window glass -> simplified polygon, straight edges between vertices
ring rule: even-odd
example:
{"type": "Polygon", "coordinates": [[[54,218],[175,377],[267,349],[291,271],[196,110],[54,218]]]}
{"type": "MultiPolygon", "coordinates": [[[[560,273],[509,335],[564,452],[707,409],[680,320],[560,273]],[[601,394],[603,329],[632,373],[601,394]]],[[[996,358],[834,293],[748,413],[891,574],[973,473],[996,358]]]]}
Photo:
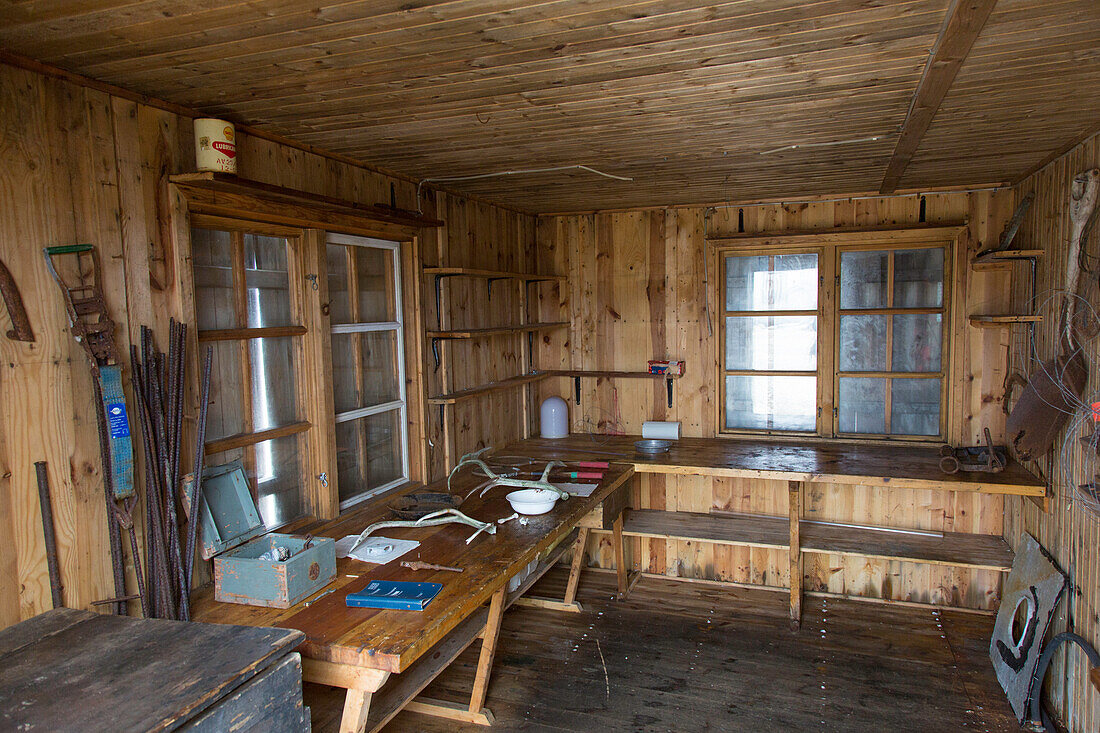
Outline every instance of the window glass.
{"type": "Polygon", "coordinates": [[[937,314],[902,314],[893,316],[893,347],[892,370],[899,372],[938,372],[941,368],[942,328],[942,315],[937,314]]]}
{"type": "Polygon", "coordinates": [[[728,428],[792,431],[814,431],[816,419],[816,378],[812,376],[730,375],[726,378],[726,424],[728,428]]]}
{"type": "Polygon", "coordinates": [[[291,435],[207,456],[206,465],[219,465],[240,459],[254,494],[258,511],[266,527],[276,527],[304,515],[306,510],[301,491],[302,477],[299,446],[301,438],[297,435],[291,435]]]}
{"type": "Polygon", "coordinates": [[[389,402],[401,399],[398,381],[396,333],[392,330],[360,333],[335,334],[331,336],[335,406],[337,413],[389,402]]]}
{"type": "Polygon", "coordinates": [[[943,303],[944,261],[944,250],[940,248],[925,248],[913,250],[902,250],[894,252],[894,287],[893,306],[901,308],[940,307],[943,303]]]}
{"type": "Polygon", "coordinates": [[[809,310],[817,309],[817,254],[790,254],[786,255],[730,257],[726,259],[726,311],[809,310]]]}
{"type": "Polygon", "coordinates": [[[885,371],[887,367],[887,326],[888,316],[880,315],[841,315],[840,320],[840,342],[839,365],[841,371],[885,371]]]}
{"type": "Polygon", "coordinates": [[[400,410],[394,410],[336,424],[337,460],[341,501],[349,500],[390,483],[403,477],[403,444],[400,410]]]}
{"type": "Polygon", "coordinates": [[[886,393],[886,378],[840,378],[839,383],[839,406],[838,413],[839,431],[843,433],[864,433],[881,434],[886,432],[885,417],[886,393]]]}
{"type": "Polygon", "coordinates": [[[803,371],[817,369],[817,316],[733,316],[726,319],[726,368],[732,370],[788,370],[803,371]]]}
{"type": "Polygon", "coordinates": [[[846,251],[841,254],[840,273],[840,308],[847,309],[880,308],[887,307],[888,260],[890,252],[876,251],[846,251]]]}
{"type": "Polygon", "coordinates": [[[891,381],[891,433],[897,435],[936,436],[940,431],[940,411],[941,383],[939,379],[909,378],[898,378],[891,381]]]}
{"type": "Polygon", "coordinates": [[[287,255],[288,251],[286,239],[250,234],[244,234],[243,239],[246,292],[247,328],[257,328],[292,325],[287,255]]]}

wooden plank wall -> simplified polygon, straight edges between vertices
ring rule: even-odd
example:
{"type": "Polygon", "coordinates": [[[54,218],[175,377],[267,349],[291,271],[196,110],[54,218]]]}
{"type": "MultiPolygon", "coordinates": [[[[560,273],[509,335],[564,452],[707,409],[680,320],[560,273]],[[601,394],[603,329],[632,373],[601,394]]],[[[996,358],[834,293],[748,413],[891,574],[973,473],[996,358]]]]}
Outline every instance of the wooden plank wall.
{"type": "MultiPolygon", "coordinates": [[[[581,406],[573,404],[571,379],[553,379],[540,384],[540,398],[557,393],[569,402],[573,431],[640,433],[642,420],[680,420],[686,436],[714,436],[716,429],[715,348],[719,325],[712,314],[709,327],[704,306],[708,290],[717,287],[716,257],[704,265],[704,238],[739,233],[759,233],[829,229],[834,227],[911,225],[920,222],[921,196],[829,200],[798,204],[666,209],[540,217],[538,229],[541,268],[570,274],[557,305],[571,315],[570,333],[551,334],[540,342],[539,364],[594,370],[645,370],[647,358],[685,359],[687,375],[676,382],[673,408],[668,408],[662,380],[583,380],[581,406]]],[[[878,488],[813,486],[808,493],[804,508],[807,517],[884,526],[1001,534],[1003,503],[1001,497],[878,488]]],[[[805,587],[838,593],[981,608],[995,606],[999,591],[998,573],[813,554],[805,562],[805,587]]],[[[961,325],[954,358],[953,439],[976,442],[984,425],[999,439],[1005,422],[1000,410],[1008,337],[1001,329],[978,329],[961,325]]],[[[774,586],[789,584],[789,566],[786,552],[659,540],[632,540],[633,566],[648,572],[774,586]]],[[[717,510],[786,515],[786,482],[641,475],[634,485],[634,507],[704,512],[717,510]]],[[[970,222],[970,253],[998,237],[1012,209],[1011,191],[925,195],[925,221],[931,223],[970,222]]],[[[960,265],[956,294],[956,322],[964,324],[967,313],[1000,313],[1007,305],[1009,285],[1004,274],[969,271],[960,265]]],[[[589,562],[607,568],[614,564],[607,538],[593,537],[589,562]]],[[[969,256],[959,252],[959,265],[969,256]]]]}
{"type": "MultiPolygon", "coordinates": [[[[163,175],[194,170],[191,120],[162,110],[0,64],[0,255],[21,287],[37,342],[25,345],[0,336],[0,621],[0,628],[48,609],[50,596],[33,464],[37,460],[49,461],[66,606],[82,608],[112,592],[91,385],[84,354],[69,334],[60,297],[43,264],[43,246],[92,241],[99,247],[108,282],[107,303],[119,326],[116,334],[125,350],[143,323],[157,327],[163,346],[177,280],[164,250],[169,241],[156,216],[167,209],[163,175]]],[[[317,193],[369,203],[389,203],[391,183],[399,206],[415,208],[415,184],[325,157],[243,135],[238,141],[241,176],[317,193]]],[[[428,204],[447,220],[443,250],[449,263],[517,269],[533,258],[534,218],[463,198],[447,196],[428,204]]],[[[521,398],[511,394],[473,407],[462,422],[476,426],[462,445],[503,442],[523,434],[521,398]]],[[[480,345],[479,360],[456,377],[478,383],[482,364],[509,363],[514,347],[492,342],[480,345]]],[[[462,316],[475,322],[488,317],[489,303],[471,296],[462,306],[462,316]]],[[[421,249],[437,258],[433,234],[421,249]]],[[[409,379],[420,378],[420,364],[409,364],[409,379]]],[[[442,471],[441,457],[432,450],[436,476],[442,471]]],[[[0,318],[3,333],[9,328],[6,315],[0,318]]],[[[430,423],[439,419],[429,410],[430,423]]]]}
{"type": "MultiPolygon", "coordinates": [[[[1100,649],[1100,521],[1072,499],[1074,485],[1095,480],[1098,458],[1081,449],[1076,439],[1091,432],[1092,426],[1080,408],[1050,454],[1038,462],[1038,468],[1053,481],[1054,493],[1049,513],[1043,513],[1032,502],[1011,498],[1006,503],[1004,536],[1015,547],[1025,531],[1049,551],[1071,578],[1071,590],[1060,603],[1049,635],[1068,630],[1079,633],[1100,649]]],[[[1017,199],[1034,192],[1036,199],[1018,235],[1022,246],[1040,248],[1050,253],[1039,262],[1036,293],[1044,321],[1037,330],[1034,348],[1022,331],[1013,340],[1011,368],[1025,375],[1034,371],[1039,361],[1054,357],[1058,310],[1061,306],[1060,289],[1064,287],[1070,226],[1068,211],[1071,180],[1077,173],[1100,166],[1100,136],[1094,136],[1016,186],[1017,199]]],[[[1100,696],[1088,681],[1088,663],[1075,647],[1069,653],[1058,651],[1048,674],[1047,694],[1056,714],[1072,733],[1100,730],[1100,696]]],[[[1095,338],[1085,344],[1090,373],[1082,404],[1100,401],[1100,346],[1095,338]]],[[[1082,272],[1082,294],[1094,310],[1099,306],[1095,271],[1091,276],[1082,272]]],[[[1026,304],[1026,291],[1018,286],[1014,295],[1021,308],[1026,304]]],[[[1094,258],[1099,254],[1096,234],[1090,240],[1088,251],[1094,258]]]]}

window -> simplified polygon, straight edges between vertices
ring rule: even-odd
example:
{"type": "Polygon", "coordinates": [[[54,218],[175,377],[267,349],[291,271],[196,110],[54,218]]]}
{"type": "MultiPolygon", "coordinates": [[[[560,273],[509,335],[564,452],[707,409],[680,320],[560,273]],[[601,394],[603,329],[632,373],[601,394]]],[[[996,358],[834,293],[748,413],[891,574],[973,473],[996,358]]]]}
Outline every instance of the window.
{"type": "Polygon", "coordinates": [[[304,333],[290,287],[290,264],[299,239],[261,233],[196,227],[190,231],[195,283],[195,304],[199,341],[214,348],[206,448],[209,465],[242,460],[262,519],[269,528],[284,524],[307,513],[301,492],[306,433],[311,425],[303,419],[297,385],[298,360],[304,333]]]}
{"type": "Polygon", "coordinates": [[[338,481],[341,509],[405,482],[408,476],[407,426],[400,271],[397,243],[330,233],[327,240],[327,272],[329,297],[338,481]]]}
{"type": "Polygon", "coordinates": [[[912,438],[937,438],[945,435],[946,345],[947,306],[945,288],[946,245],[913,245],[902,248],[840,246],[779,250],[766,254],[725,251],[722,256],[723,284],[722,431],[815,434],[825,436],[890,436],[912,438]]]}

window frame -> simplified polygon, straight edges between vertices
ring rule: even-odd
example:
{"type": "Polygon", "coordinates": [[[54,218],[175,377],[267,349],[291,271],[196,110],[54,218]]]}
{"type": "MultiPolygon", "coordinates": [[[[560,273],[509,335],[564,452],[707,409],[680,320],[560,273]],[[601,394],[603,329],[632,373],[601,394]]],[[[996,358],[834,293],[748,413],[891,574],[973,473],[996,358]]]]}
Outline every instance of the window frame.
{"type": "MultiPolygon", "coordinates": [[[[965,225],[942,225],[904,229],[801,232],[771,235],[759,234],[708,238],[707,243],[713,247],[714,269],[720,276],[708,294],[719,322],[714,352],[715,394],[715,436],[731,438],[772,437],[783,440],[910,443],[944,443],[956,428],[951,407],[952,394],[956,391],[958,335],[957,288],[964,287],[953,280],[959,254],[966,251],[965,242],[958,241],[967,231],[965,225]],[[922,378],[941,379],[939,433],[933,436],[893,435],[882,433],[839,433],[839,327],[841,311],[839,302],[840,252],[861,250],[890,251],[942,247],[944,254],[943,309],[924,309],[943,313],[940,372],[921,373],[922,378]],[[817,418],[814,432],[726,427],[726,345],[726,314],[749,314],[726,311],[726,258],[732,256],[757,256],[802,253],[818,253],[818,300],[817,418]]],[[[761,315],[783,312],[762,310],[761,315]]],[[[857,376],[868,376],[873,373],[850,373],[857,376]]],[[[858,312],[875,313],[880,311],[862,309],[858,312]]],[[[780,372],[763,371],[756,373],[769,374],[780,372]]]]}
{"type": "MultiPolygon", "coordinates": [[[[304,233],[300,230],[274,225],[193,214],[189,217],[188,238],[195,229],[226,232],[230,233],[235,327],[228,329],[201,330],[197,328],[198,306],[194,306],[195,338],[202,352],[208,344],[216,342],[232,342],[237,344],[241,373],[240,405],[244,431],[204,442],[204,457],[249,448],[267,441],[296,435],[298,445],[299,469],[298,483],[303,487],[307,485],[309,469],[307,465],[313,424],[306,416],[286,424],[258,431],[254,429],[251,388],[253,371],[251,342],[260,338],[293,337],[293,362],[295,366],[295,396],[299,414],[308,414],[300,386],[307,338],[312,334],[306,325],[303,304],[296,292],[296,276],[299,272],[304,246],[304,233]],[[247,287],[243,269],[244,237],[248,234],[285,239],[287,254],[287,279],[290,316],[295,325],[264,327],[240,326],[247,323],[247,287]]],[[[309,515],[311,509],[308,495],[303,491],[301,498],[302,514],[277,525],[281,526],[309,515]]],[[[254,473],[250,451],[246,453],[245,466],[248,473],[254,473]]],[[[194,262],[192,257],[190,271],[194,293],[194,262]]]]}
{"type": "MultiPolygon", "coordinates": [[[[347,499],[339,500],[339,507],[341,511],[408,483],[410,479],[408,412],[408,398],[406,386],[406,365],[404,301],[400,242],[327,232],[324,241],[326,247],[331,244],[347,247],[363,247],[388,251],[393,265],[394,321],[359,322],[330,325],[330,335],[387,332],[394,333],[397,368],[398,399],[342,412],[333,411],[334,425],[397,410],[399,416],[401,448],[401,476],[375,488],[367,490],[347,499]]],[[[358,292],[355,286],[358,280],[355,268],[355,258],[349,256],[347,268],[349,303],[349,311],[358,317],[358,292]]]]}

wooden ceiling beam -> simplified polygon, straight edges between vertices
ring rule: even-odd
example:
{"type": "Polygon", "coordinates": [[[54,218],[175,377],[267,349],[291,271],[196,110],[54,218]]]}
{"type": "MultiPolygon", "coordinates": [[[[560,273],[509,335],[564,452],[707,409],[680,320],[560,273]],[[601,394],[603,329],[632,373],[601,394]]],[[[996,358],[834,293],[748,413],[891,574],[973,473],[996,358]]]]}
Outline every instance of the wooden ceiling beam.
{"type": "Polygon", "coordinates": [[[997,0],[955,0],[917,89],[880,188],[881,193],[888,194],[896,190],[906,169],[950,88],[952,83],[995,6],[997,0]]]}

